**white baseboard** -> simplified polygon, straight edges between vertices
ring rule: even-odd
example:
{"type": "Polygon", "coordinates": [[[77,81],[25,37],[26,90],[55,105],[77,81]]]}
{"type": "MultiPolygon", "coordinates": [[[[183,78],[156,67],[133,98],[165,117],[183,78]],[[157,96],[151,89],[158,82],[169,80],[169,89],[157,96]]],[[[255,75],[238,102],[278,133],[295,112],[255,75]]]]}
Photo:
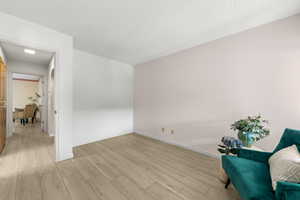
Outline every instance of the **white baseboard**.
{"type": "Polygon", "coordinates": [[[73,152],[68,152],[63,155],[57,155],[56,158],[56,162],[62,161],[66,160],[71,159],[74,157],[73,152]]]}
{"type": "Polygon", "coordinates": [[[113,135],[101,137],[101,139],[99,136],[99,138],[87,140],[79,142],[80,143],[73,144],[73,148],[88,144],[89,144],[97,142],[108,139],[116,137],[125,135],[130,134],[132,134],[132,132],[128,133],[124,132],[121,132],[121,133],[113,135]]]}
{"type": "Polygon", "coordinates": [[[177,146],[191,151],[205,155],[209,157],[220,159],[221,157],[211,153],[203,151],[196,150],[191,148],[191,147],[186,146],[176,143],[168,141],[163,140],[160,138],[155,137],[147,135],[142,133],[134,132],[134,134],[142,135],[143,136],[157,140],[162,142],[165,143],[177,146]]]}

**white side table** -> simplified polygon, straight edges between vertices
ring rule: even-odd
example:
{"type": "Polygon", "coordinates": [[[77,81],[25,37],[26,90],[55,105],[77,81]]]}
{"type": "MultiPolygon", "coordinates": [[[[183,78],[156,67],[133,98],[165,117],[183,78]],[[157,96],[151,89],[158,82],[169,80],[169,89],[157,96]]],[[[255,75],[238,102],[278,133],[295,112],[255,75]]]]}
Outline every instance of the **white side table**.
{"type": "Polygon", "coordinates": [[[249,147],[242,147],[242,149],[246,149],[258,151],[264,151],[264,150],[256,146],[253,146],[249,147]]]}

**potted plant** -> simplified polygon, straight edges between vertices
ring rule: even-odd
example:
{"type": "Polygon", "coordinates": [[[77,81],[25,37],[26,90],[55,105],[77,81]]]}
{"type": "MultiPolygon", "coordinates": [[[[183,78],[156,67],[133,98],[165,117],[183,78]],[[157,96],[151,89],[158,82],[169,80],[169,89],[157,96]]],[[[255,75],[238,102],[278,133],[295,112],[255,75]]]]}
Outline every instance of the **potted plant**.
{"type": "Polygon", "coordinates": [[[245,147],[251,147],[253,143],[269,135],[270,134],[270,130],[264,127],[268,123],[268,121],[263,119],[260,114],[257,116],[249,116],[245,119],[242,119],[235,122],[231,125],[231,129],[235,131],[237,130],[238,132],[238,137],[242,142],[245,147]]]}
{"type": "Polygon", "coordinates": [[[38,105],[39,103],[39,99],[42,97],[36,92],[35,91],[35,96],[29,97],[28,98],[32,103],[38,105]]]}
{"type": "Polygon", "coordinates": [[[221,154],[225,154],[227,155],[231,154],[235,155],[237,153],[236,149],[241,148],[243,145],[241,141],[240,140],[233,137],[224,136],[221,140],[222,144],[219,144],[218,146],[218,150],[221,154]]]}
{"type": "MultiPolygon", "coordinates": [[[[225,136],[221,139],[222,144],[219,144],[217,149],[221,154],[225,154],[227,155],[231,154],[233,155],[237,154],[237,149],[242,147],[243,146],[241,141],[240,140],[233,137],[225,136]]],[[[224,183],[227,183],[228,179],[228,177],[225,172],[221,165],[220,167],[219,176],[219,180],[224,183]]]]}

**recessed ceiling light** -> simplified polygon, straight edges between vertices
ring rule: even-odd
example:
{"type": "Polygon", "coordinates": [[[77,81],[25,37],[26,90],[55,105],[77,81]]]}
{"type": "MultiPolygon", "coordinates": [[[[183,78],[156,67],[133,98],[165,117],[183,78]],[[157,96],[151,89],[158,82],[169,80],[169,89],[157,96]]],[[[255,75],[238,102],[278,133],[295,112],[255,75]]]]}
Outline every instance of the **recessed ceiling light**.
{"type": "Polygon", "coordinates": [[[28,54],[34,55],[36,53],[35,50],[29,49],[24,49],[24,52],[28,54]]]}

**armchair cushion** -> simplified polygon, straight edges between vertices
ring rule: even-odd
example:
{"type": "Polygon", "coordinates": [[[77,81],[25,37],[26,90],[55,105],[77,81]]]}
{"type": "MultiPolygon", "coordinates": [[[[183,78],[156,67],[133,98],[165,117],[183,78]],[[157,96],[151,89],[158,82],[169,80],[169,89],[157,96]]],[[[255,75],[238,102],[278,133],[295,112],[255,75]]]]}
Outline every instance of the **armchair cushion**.
{"type": "Polygon", "coordinates": [[[276,199],[279,200],[293,200],[300,199],[300,184],[287,182],[277,182],[276,193],[276,199]]]}
{"type": "Polygon", "coordinates": [[[241,196],[244,200],[255,200],[259,199],[268,200],[275,200],[275,195],[273,191],[271,181],[268,164],[263,162],[259,162],[251,160],[233,156],[222,156],[222,164],[224,169],[230,178],[232,183],[239,192],[241,196]]]}
{"type": "Polygon", "coordinates": [[[270,174],[271,174],[272,182],[274,190],[276,189],[276,185],[278,181],[284,181],[297,183],[300,182],[300,154],[296,146],[297,145],[292,145],[292,146],[282,149],[271,156],[269,160],[270,174]]]}
{"type": "Polygon", "coordinates": [[[268,152],[264,152],[252,150],[246,149],[237,149],[237,153],[238,157],[239,157],[255,161],[266,163],[268,163],[269,158],[272,156],[272,153],[268,152]]]}
{"type": "Polygon", "coordinates": [[[281,138],[279,143],[276,147],[274,151],[274,153],[282,149],[295,144],[300,152],[300,130],[298,130],[290,129],[286,128],[281,138]]]}

